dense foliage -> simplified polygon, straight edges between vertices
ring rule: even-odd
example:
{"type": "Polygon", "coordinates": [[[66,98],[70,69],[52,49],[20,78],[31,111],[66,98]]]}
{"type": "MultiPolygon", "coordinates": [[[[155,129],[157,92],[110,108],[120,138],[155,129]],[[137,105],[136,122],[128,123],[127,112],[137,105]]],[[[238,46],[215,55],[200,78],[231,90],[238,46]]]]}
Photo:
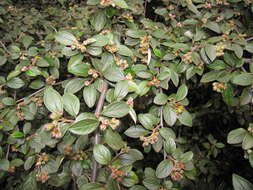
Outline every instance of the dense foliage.
{"type": "Polygon", "coordinates": [[[253,176],[253,106],[253,4],[251,0],[91,0],[84,1],[69,0],[0,0],[0,183],[2,188],[8,190],[41,190],[52,189],[95,190],[181,190],[185,189],[252,190],[253,186],[250,182],[253,176]]]}

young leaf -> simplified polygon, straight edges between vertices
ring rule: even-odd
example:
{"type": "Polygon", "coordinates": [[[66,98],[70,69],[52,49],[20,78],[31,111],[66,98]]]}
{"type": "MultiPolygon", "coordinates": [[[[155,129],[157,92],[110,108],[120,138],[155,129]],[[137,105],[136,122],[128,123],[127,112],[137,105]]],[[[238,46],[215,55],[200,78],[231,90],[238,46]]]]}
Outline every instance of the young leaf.
{"type": "Polygon", "coordinates": [[[98,144],[94,146],[93,153],[95,160],[99,163],[103,165],[104,165],[108,164],[111,160],[111,154],[107,147],[105,147],[105,146],[101,144],[98,144]]]}
{"type": "Polygon", "coordinates": [[[49,87],[45,89],[44,94],[44,98],[43,96],[44,103],[47,109],[51,112],[63,112],[63,104],[61,95],[55,90],[51,87],[49,87]]]}
{"type": "Polygon", "coordinates": [[[80,135],[87,135],[93,132],[94,131],[95,131],[99,124],[99,121],[98,120],[90,119],[84,119],[86,120],[82,120],[75,123],[69,128],[69,131],[75,134],[80,135]]]}
{"type": "Polygon", "coordinates": [[[69,93],[65,93],[63,96],[63,106],[66,111],[71,115],[73,116],[77,116],[79,112],[80,108],[80,102],[78,98],[79,97],[77,97],[73,94],[69,93]]]}

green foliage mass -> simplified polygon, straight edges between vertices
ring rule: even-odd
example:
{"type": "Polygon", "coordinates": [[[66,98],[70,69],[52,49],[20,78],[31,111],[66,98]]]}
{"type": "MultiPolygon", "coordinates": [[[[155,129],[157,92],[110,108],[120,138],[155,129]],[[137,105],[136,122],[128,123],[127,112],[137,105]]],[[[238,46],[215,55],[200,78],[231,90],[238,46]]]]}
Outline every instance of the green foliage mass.
{"type": "Polygon", "coordinates": [[[251,0],[90,0],[83,1],[70,0],[0,0],[0,180],[1,188],[8,190],[44,190],[48,189],[99,190],[199,190],[207,189],[225,190],[253,190],[253,185],[246,179],[252,179],[253,174],[253,108],[253,4],[251,0]]]}

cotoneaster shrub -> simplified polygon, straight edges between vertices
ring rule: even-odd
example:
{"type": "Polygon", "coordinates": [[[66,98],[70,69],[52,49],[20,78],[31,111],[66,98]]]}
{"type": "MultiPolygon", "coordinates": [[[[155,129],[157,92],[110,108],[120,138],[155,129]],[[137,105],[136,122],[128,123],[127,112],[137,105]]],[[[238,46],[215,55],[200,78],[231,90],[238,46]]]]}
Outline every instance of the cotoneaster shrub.
{"type": "Polygon", "coordinates": [[[252,94],[253,82],[253,6],[251,0],[160,0],[95,0],[81,1],[69,0],[47,1],[21,1],[1,0],[0,5],[0,152],[0,182],[3,189],[14,190],[60,189],[87,190],[144,190],[219,189],[252,190],[253,186],[247,179],[252,180],[253,152],[252,94]]]}

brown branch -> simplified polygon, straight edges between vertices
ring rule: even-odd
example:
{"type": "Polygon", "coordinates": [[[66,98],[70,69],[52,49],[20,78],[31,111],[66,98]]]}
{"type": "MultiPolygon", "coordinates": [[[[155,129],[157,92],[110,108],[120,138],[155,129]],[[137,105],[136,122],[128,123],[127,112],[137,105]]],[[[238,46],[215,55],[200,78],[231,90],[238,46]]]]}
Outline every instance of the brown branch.
{"type": "Polygon", "coordinates": [[[2,41],[0,41],[0,43],[4,50],[10,55],[11,55],[11,53],[6,47],[2,41]]]}
{"type": "Polygon", "coordinates": [[[250,41],[253,40],[253,36],[245,39],[246,41],[250,41]]]}
{"type": "MultiPolygon", "coordinates": [[[[20,99],[15,102],[17,103],[22,102],[25,98],[29,98],[36,95],[44,90],[46,87],[42,87],[42,88],[27,96],[20,99]]],[[[58,82],[54,84],[53,85],[53,86],[62,84],[64,81],[59,81],[61,82],[58,82]]]]}
{"type": "MultiPolygon", "coordinates": [[[[106,93],[108,89],[108,83],[104,81],[103,80],[103,84],[101,92],[97,106],[95,112],[95,114],[98,118],[102,110],[104,103],[106,95],[106,93]]],[[[98,165],[99,165],[93,157],[92,170],[92,174],[91,181],[94,182],[96,181],[97,175],[98,165]]],[[[100,132],[98,128],[95,132],[94,147],[95,145],[100,143],[100,132]]]]}

